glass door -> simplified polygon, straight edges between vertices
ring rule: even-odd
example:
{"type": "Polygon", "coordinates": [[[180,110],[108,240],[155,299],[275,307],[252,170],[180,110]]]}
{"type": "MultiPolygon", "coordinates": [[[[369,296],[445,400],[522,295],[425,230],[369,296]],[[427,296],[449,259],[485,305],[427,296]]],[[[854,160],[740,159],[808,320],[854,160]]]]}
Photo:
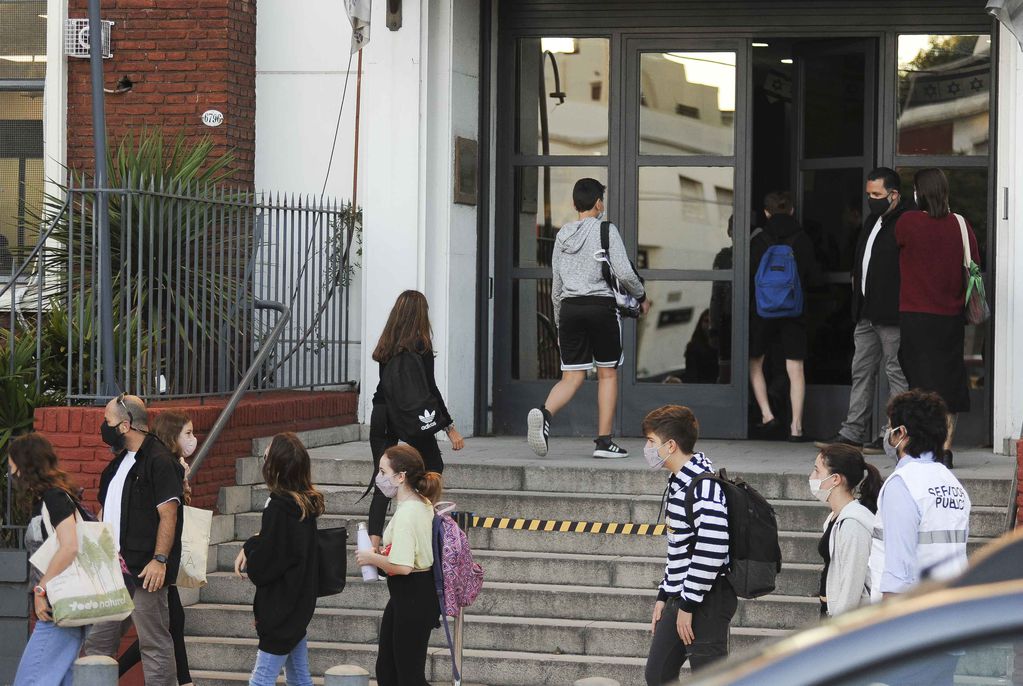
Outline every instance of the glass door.
{"type": "Polygon", "coordinates": [[[621,382],[621,423],[626,434],[638,432],[642,418],[650,409],[666,403],[688,404],[698,416],[703,436],[724,438],[745,436],[747,387],[746,338],[748,222],[734,219],[749,216],[748,167],[748,43],[737,41],[696,41],[633,39],[625,40],[622,147],[620,177],[621,217],[614,217],[644,279],[652,307],[647,317],[627,323],[625,333],[625,365],[621,382]]]}

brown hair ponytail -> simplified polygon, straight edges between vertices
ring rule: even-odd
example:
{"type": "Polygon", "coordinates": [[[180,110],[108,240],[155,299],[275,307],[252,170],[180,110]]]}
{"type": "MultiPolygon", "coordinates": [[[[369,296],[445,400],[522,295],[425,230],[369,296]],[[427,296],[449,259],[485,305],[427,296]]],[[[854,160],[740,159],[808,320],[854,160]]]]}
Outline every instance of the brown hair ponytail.
{"type": "Polygon", "coordinates": [[[400,444],[387,449],[384,453],[388,459],[392,471],[396,473],[405,473],[407,482],[417,493],[426,498],[432,503],[436,503],[440,498],[443,486],[441,473],[426,471],[424,463],[420,453],[410,445],[400,444]]]}
{"type": "Polygon", "coordinates": [[[821,449],[820,454],[825,465],[832,474],[840,474],[845,480],[846,486],[852,493],[859,492],[859,502],[871,512],[876,512],[877,506],[877,500],[882,481],[879,471],[877,467],[865,461],[861,452],[854,447],[842,444],[832,444],[821,449]]]}

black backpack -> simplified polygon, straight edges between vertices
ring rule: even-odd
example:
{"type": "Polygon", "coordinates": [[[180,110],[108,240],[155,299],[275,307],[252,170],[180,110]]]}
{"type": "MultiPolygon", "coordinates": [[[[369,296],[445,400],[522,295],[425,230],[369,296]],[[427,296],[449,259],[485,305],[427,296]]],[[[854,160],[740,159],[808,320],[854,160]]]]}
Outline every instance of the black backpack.
{"type": "Polygon", "coordinates": [[[702,480],[711,479],[719,483],[725,495],[728,509],[729,545],[730,565],[725,575],[738,597],[750,599],[769,594],[776,589],[776,577],[782,566],[776,515],[770,503],[757,491],[741,478],[729,479],[725,470],[721,469],[717,474],[706,473],[696,476],[689,485],[685,499],[685,510],[694,534],[688,551],[691,559],[696,541],[693,510],[697,484],[702,480]]]}
{"type": "MultiPolygon", "coordinates": [[[[602,255],[601,260],[602,277],[614,295],[616,302],[616,308],[621,317],[638,318],[642,312],[639,301],[627,291],[620,282],[611,265],[609,247],[609,238],[610,222],[604,220],[600,226],[600,238],[602,255]]],[[[634,263],[630,259],[630,265],[635,276],[639,279],[641,283],[645,283],[644,279],[639,275],[634,263]]]]}
{"type": "Polygon", "coordinates": [[[389,360],[383,368],[380,384],[386,402],[389,433],[406,442],[431,435],[451,423],[450,417],[441,409],[442,405],[431,390],[421,355],[415,352],[404,351],[389,360]]]}

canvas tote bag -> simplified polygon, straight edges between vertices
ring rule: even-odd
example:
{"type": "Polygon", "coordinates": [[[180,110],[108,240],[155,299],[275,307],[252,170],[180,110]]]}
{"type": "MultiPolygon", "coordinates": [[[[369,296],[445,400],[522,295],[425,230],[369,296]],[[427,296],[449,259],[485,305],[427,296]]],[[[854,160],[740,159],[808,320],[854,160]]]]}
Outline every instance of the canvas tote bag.
{"type": "Polygon", "coordinates": [[[968,324],[977,325],[986,321],[990,316],[990,309],[987,299],[981,269],[972,258],[965,220],[960,214],[954,214],[960,228],[964,254],[963,268],[965,297],[964,310],[964,316],[968,324]]]}
{"type": "MultiPolygon", "coordinates": [[[[84,626],[107,621],[120,621],[128,617],[134,609],[133,601],[125,585],[113,535],[113,528],[110,523],[85,521],[76,507],[75,513],[78,548],[77,556],[67,568],[48,582],[46,589],[55,624],[64,627],[84,626]]],[[[45,503],[42,509],[42,520],[49,537],[30,559],[31,564],[44,574],[59,547],[59,543],[45,503]]]]}
{"type": "Polygon", "coordinates": [[[183,508],[183,526],[181,538],[181,557],[179,569],[175,585],[182,588],[200,588],[208,583],[206,576],[213,512],[208,510],[187,506],[183,508]]]}

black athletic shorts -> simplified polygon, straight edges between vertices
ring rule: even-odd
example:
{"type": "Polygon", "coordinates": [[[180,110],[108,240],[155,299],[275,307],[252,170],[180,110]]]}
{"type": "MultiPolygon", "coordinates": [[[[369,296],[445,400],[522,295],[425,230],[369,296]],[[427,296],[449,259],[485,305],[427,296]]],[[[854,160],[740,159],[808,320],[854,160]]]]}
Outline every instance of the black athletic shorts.
{"type": "Polygon", "coordinates": [[[561,370],[566,371],[588,371],[594,366],[606,368],[617,368],[623,361],[621,323],[613,297],[585,296],[562,300],[558,336],[561,358],[561,370]]]}
{"type": "Polygon", "coordinates": [[[772,350],[778,350],[786,360],[806,360],[808,347],[806,329],[802,318],[788,318],[766,319],[760,317],[754,313],[750,319],[750,334],[749,357],[754,358],[760,357],[772,350]]]}

